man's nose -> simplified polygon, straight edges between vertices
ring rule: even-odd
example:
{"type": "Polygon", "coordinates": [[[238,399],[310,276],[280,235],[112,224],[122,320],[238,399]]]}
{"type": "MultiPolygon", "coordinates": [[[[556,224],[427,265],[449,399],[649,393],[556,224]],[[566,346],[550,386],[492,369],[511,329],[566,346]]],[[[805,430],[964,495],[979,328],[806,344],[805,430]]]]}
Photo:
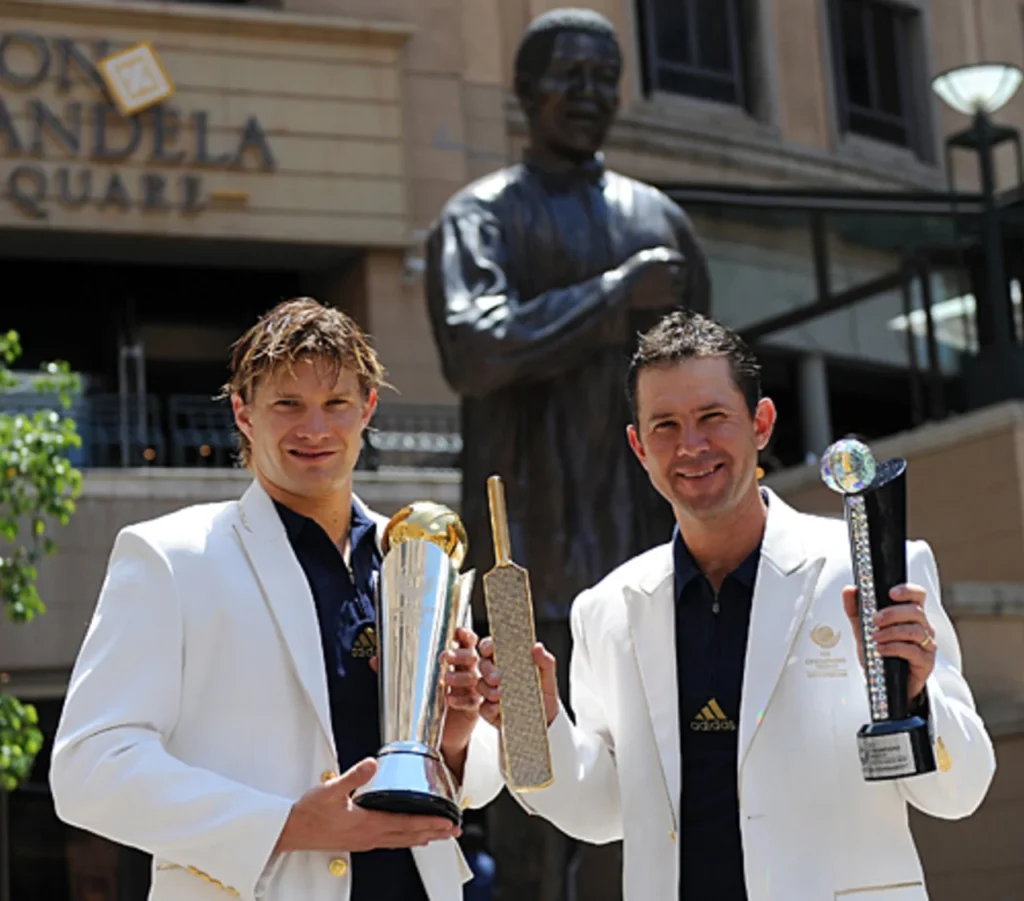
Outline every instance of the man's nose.
{"type": "Polygon", "coordinates": [[[299,428],[300,435],[305,438],[312,439],[319,439],[328,435],[330,430],[327,418],[323,410],[318,406],[310,406],[307,410],[306,414],[303,418],[299,428]]]}
{"type": "Polygon", "coordinates": [[[680,456],[696,456],[706,451],[708,446],[707,440],[703,430],[698,424],[692,424],[681,427],[676,452],[680,456]]]}

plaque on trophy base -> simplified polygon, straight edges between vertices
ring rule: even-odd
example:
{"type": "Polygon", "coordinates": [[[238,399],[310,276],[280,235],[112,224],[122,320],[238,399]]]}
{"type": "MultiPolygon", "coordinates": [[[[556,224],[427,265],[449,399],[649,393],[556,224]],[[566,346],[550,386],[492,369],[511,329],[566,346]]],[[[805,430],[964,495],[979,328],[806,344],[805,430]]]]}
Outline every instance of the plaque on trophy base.
{"type": "Polygon", "coordinates": [[[826,485],[843,496],[844,512],[850,539],[871,719],[856,735],[864,780],[875,781],[912,777],[937,770],[928,723],[910,712],[908,660],[882,656],[874,637],[876,613],[896,603],[889,596],[891,588],[906,583],[906,460],[894,459],[878,464],[867,445],[852,439],[842,439],[829,447],[821,459],[821,476],[826,485]]]}

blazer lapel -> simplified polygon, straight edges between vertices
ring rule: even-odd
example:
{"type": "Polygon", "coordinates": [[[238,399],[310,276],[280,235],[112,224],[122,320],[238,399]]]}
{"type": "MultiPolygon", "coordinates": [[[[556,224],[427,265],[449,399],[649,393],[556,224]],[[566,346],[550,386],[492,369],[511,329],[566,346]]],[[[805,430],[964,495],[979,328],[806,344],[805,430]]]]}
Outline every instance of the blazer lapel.
{"type": "Polygon", "coordinates": [[[328,693],[318,618],[312,594],[302,569],[290,546],[285,530],[271,499],[257,482],[253,482],[239,502],[240,523],[235,528],[250,564],[255,572],[264,596],[282,639],[288,650],[298,679],[309,698],[332,754],[336,756],[329,709],[328,693]]]}
{"type": "Polygon", "coordinates": [[[764,718],[794,642],[814,595],[815,587],[825,562],[825,557],[809,558],[804,545],[804,525],[800,514],[787,505],[775,493],[769,492],[768,516],[752,602],[740,714],[738,766],[740,773],[753,741],[764,718]]]}
{"type": "Polygon", "coordinates": [[[639,583],[639,589],[625,588],[627,612],[631,638],[660,762],[664,782],[674,817],[673,828],[678,832],[681,768],[675,638],[675,610],[673,590],[673,561],[670,543],[652,551],[652,566],[639,583]]]}

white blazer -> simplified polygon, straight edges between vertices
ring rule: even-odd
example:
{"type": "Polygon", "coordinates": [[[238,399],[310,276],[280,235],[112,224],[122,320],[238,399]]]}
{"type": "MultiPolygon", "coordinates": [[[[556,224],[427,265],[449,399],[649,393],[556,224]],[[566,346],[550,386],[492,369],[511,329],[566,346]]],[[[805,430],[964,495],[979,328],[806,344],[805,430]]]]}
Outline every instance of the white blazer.
{"type": "MultiPolygon", "coordinates": [[[[853,582],[845,523],[798,513],[772,493],[754,594],[739,723],[738,784],[748,901],[925,901],[928,894],[908,823],[907,803],[933,816],[952,819],[969,816],[983,800],[995,770],[994,751],[962,674],[958,638],[942,607],[934,557],[924,542],[908,542],[908,576],[928,591],[926,612],[937,633],[938,660],[927,687],[932,735],[941,771],[911,779],[867,784],[862,777],[855,733],[870,720],[865,681],[841,598],[842,587],[853,582]]],[[[523,805],[580,840],[598,844],[624,838],[624,898],[629,901],[678,898],[681,767],[675,648],[673,554],[668,543],[627,562],[575,601],[571,616],[573,640],[570,689],[576,724],[562,711],[550,727],[555,780],[551,788],[517,796],[523,805]]]]}
{"type": "MultiPolygon", "coordinates": [[[[235,894],[248,901],[344,901],[350,896],[351,868],[348,853],[297,852],[270,856],[294,801],[338,768],[318,624],[312,594],[271,499],[256,482],[239,501],[194,506],[122,530],[116,540],[99,600],[72,675],[54,749],[50,779],[58,817],[71,824],[155,856],[151,901],[215,901],[235,894]]],[[[412,850],[430,901],[462,901],[462,883],[472,877],[454,839],[412,850]]],[[[475,731],[466,765],[461,800],[464,806],[483,806],[501,790],[496,731],[482,721],[475,731]]]]}

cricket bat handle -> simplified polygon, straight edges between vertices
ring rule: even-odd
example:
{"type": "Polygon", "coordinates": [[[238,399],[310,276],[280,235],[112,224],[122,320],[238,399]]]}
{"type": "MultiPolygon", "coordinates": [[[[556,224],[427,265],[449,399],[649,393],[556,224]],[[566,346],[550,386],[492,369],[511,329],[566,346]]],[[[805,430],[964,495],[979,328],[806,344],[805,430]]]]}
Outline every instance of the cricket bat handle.
{"type": "Polygon", "coordinates": [[[500,475],[491,475],[487,482],[488,496],[496,565],[508,564],[511,560],[511,551],[507,512],[503,483],[500,475]]]}

